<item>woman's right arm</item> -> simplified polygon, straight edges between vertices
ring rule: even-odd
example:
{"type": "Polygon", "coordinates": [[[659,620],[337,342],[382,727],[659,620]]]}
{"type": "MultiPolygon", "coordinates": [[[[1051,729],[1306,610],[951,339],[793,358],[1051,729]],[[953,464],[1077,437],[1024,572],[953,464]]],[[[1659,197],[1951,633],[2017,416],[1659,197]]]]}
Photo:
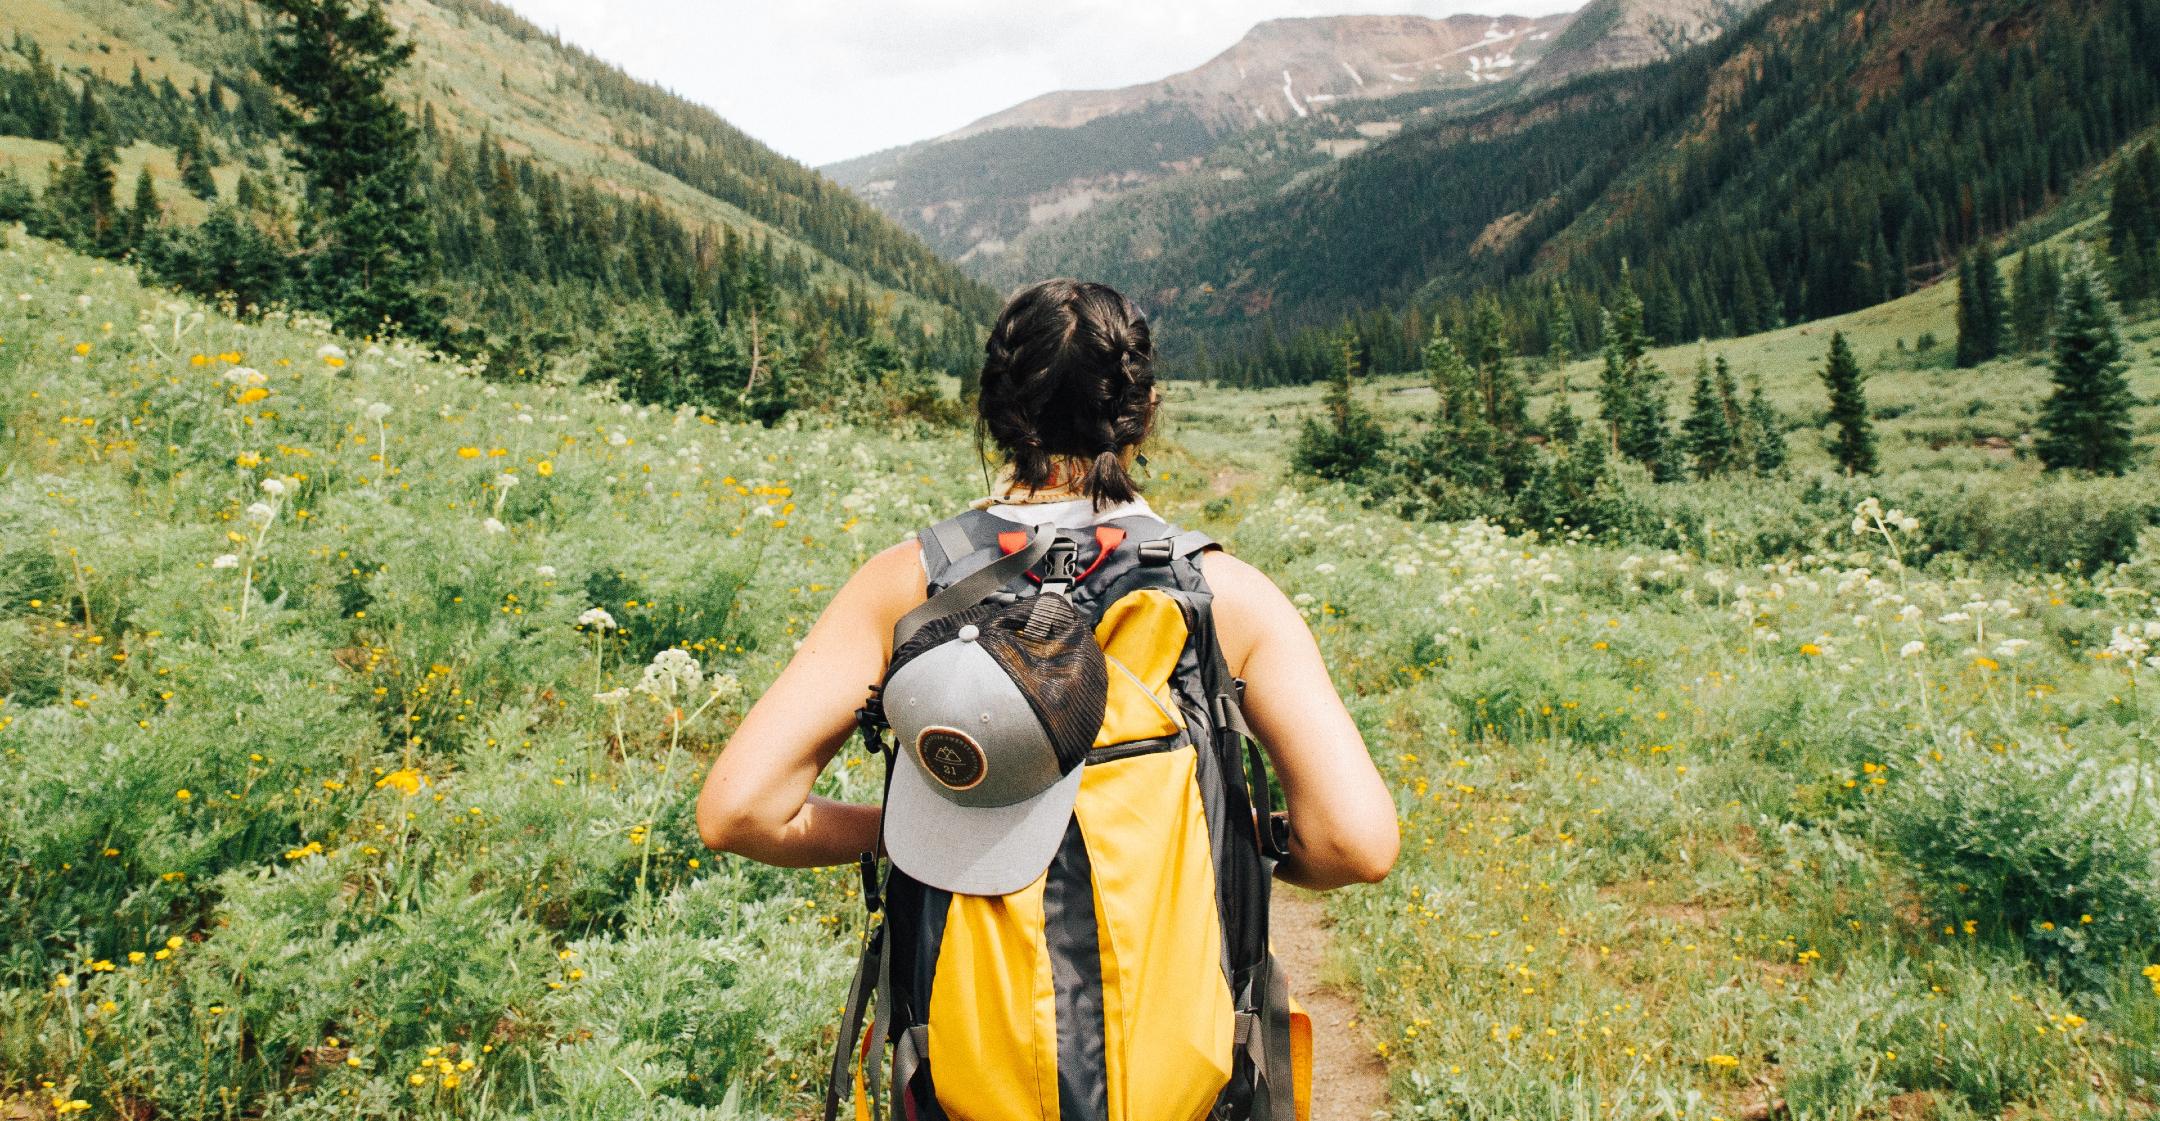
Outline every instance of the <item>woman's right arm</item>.
{"type": "Polygon", "coordinates": [[[1277,871],[1282,880],[1315,890],[1379,881],[1391,869],[1400,847],[1396,807],[1331,680],[1313,636],[1301,614],[1265,574],[1226,553],[1212,552],[1204,557],[1204,572],[1213,591],[1218,635],[1232,673],[1246,681],[1243,714],[1268,753],[1287,800],[1292,827],[1289,859],[1277,871]]]}

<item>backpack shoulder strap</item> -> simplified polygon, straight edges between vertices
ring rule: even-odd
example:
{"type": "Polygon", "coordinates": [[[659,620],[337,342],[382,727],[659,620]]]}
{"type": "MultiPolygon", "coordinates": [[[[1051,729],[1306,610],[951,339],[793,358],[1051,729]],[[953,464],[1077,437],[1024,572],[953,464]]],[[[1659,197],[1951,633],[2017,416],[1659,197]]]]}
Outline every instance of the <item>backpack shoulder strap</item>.
{"type": "MultiPolygon", "coordinates": [[[[1008,582],[1029,570],[1049,552],[1058,537],[1054,528],[1046,525],[1034,528],[1026,546],[989,562],[936,591],[926,601],[903,616],[895,626],[892,647],[896,651],[925,626],[934,621],[973,607],[1000,590],[1008,582]]],[[[931,578],[934,585],[939,574],[933,573],[931,578]]]]}
{"type": "Polygon", "coordinates": [[[996,545],[997,530],[1014,528],[1012,523],[980,510],[968,510],[923,529],[917,534],[928,583],[934,590],[951,581],[947,574],[977,553],[996,545]]]}

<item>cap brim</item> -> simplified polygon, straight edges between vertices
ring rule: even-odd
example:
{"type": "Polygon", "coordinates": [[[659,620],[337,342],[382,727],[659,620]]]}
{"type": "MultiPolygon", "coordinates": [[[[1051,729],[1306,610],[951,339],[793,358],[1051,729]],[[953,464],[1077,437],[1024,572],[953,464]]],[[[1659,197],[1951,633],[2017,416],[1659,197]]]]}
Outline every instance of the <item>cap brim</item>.
{"type": "Polygon", "coordinates": [[[959,894],[994,896],[1015,893],[1043,875],[1065,836],[1086,767],[1077,767],[1040,794],[1002,807],[959,807],[932,787],[932,780],[921,773],[909,750],[896,752],[895,768],[886,797],[882,827],[887,854],[896,867],[921,883],[959,894]]]}

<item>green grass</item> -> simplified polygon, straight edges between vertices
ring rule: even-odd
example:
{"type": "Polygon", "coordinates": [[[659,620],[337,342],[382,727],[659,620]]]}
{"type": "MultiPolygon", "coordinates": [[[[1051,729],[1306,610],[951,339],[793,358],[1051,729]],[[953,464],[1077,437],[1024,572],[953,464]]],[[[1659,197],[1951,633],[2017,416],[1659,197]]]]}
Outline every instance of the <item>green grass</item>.
{"type": "MultiPolygon", "coordinates": [[[[20,238],[0,254],[0,789],[0,1116],[46,1117],[75,1100],[92,1116],[336,1118],[796,1117],[810,1108],[860,926],[849,871],[780,872],[698,851],[688,818],[702,767],[836,586],[866,555],[957,506],[981,482],[964,432],[851,429],[802,415],[773,431],[642,409],[559,384],[480,381],[429,355],[340,344],[305,320],[236,324],[136,285],[131,273],[20,238]],[[596,700],[666,647],[687,650],[720,688],[612,708],[596,700]],[[577,620],[598,606],[621,626],[601,633],[577,620]],[[711,698],[672,735],[664,713],[711,698]]],[[[1283,459],[1307,395],[1177,387],[1149,493],[1275,576],[1305,612],[1399,802],[1405,858],[1386,883],[1330,896],[1338,970],[1355,981],[1391,1077],[1393,1118],[1743,1118],[1783,1102],[1790,1117],[2144,1116],[2160,1066],[2160,992],[2140,973],[2160,947],[2160,851],[2150,673],[2122,652],[2154,617],[2160,547],[2088,575],[1892,565],[1908,534],[1853,534],[1845,510],[1816,529],[1837,551],[1760,563],[1400,521],[1342,492],[1283,486],[1283,459]]],[[[875,769],[850,748],[824,789],[869,798],[875,769]]],[[[1750,341],[1764,366],[1809,351],[1791,338],[1750,341]]]]}

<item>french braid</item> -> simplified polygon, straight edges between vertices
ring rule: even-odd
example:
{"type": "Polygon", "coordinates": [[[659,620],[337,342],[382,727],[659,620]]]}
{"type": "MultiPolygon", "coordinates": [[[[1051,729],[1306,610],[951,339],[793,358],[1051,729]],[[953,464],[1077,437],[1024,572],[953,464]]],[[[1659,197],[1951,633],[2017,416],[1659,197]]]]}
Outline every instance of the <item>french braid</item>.
{"type": "Polygon", "coordinates": [[[1016,483],[1029,488],[1044,486],[1061,458],[1084,464],[1082,488],[1098,506],[1133,500],[1140,491],[1124,465],[1124,452],[1139,445],[1150,433],[1155,409],[1152,341],[1146,319],[1130,301],[1107,286],[1055,278],[1024,289],[1011,299],[989,336],[980,382],[979,428],[1009,461],[1016,483]]]}

